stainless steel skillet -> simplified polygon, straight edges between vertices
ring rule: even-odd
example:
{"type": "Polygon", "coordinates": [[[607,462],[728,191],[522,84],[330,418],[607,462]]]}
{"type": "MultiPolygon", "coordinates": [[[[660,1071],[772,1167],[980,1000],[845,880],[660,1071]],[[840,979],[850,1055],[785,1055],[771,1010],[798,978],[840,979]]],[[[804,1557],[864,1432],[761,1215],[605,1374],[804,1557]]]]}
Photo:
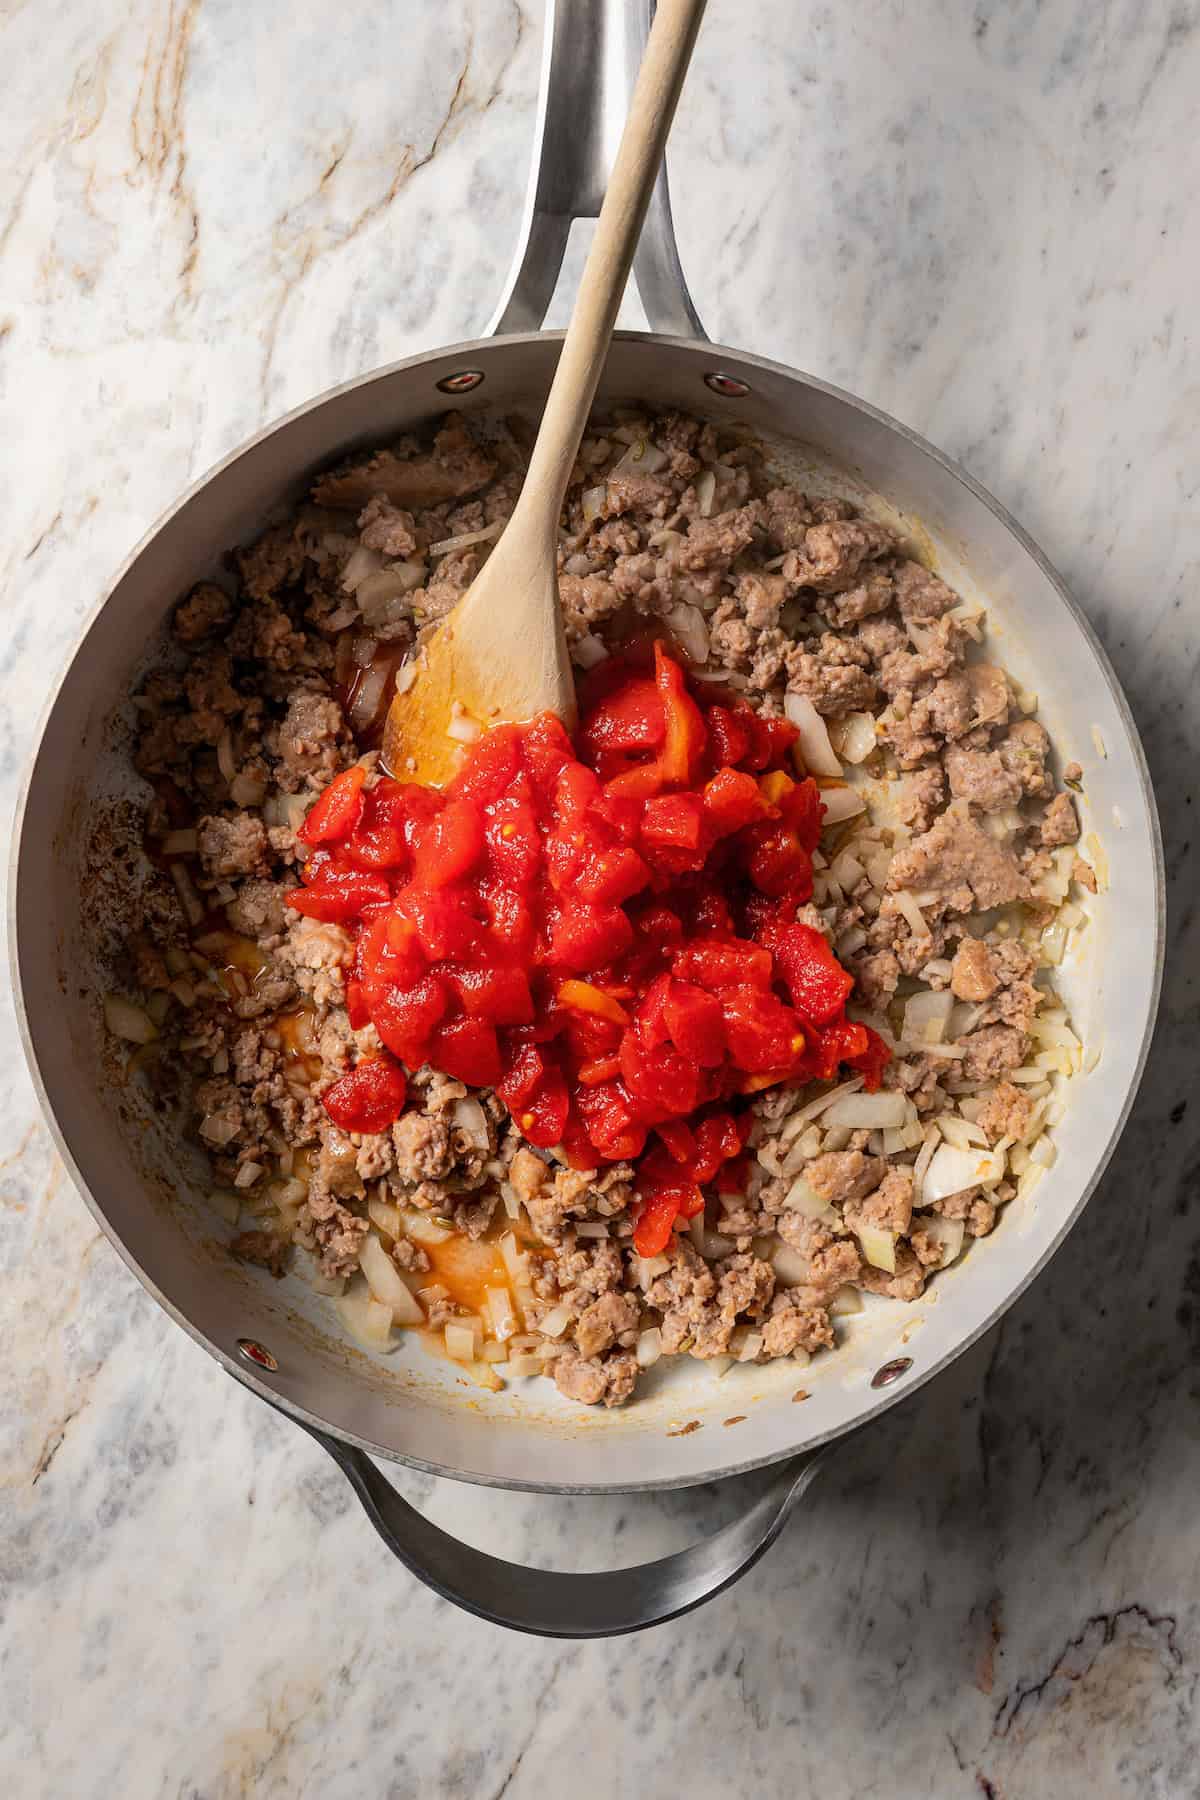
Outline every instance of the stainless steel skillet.
{"type": "Polygon", "coordinates": [[[1085,764],[1086,818],[1110,872],[1078,965],[1064,973],[1068,1000],[1097,1061],[1056,1132],[1059,1159],[1035,1193],[911,1308],[880,1302],[849,1323],[847,1344],[803,1374],[808,1400],[795,1405],[796,1367],[735,1370],[718,1383],[702,1365],[668,1370],[638,1405],[597,1418],[517,1383],[495,1397],[467,1390],[416,1351],[376,1362],[336,1340],[330,1311],[291,1284],[260,1283],[217,1250],[202,1165],[190,1162],[176,1123],[156,1117],[108,1062],[96,998],[106,985],[103,896],[125,877],[105,845],[137,790],[120,743],[122,700],[183,590],[302,491],[313,472],[354,446],[390,438],[453,404],[504,414],[535,409],[548,388],[559,340],[540,331],[572,219],[594,213],[649,8],[558,0],[550,17],[534,179],[518,259],[492,336],[411,359],[318,398],[257,437],[193,488],[137,548],[91,619],[45,717],[18,820],[12,900],[15,984],[27,1051],[51,1129],[81,1191],[118,1251],[161,1304],[234,1375],[318,1437],[350,1477],[387,1543],[421,1577],[457,1603],[507,1626],[554,1635],[599,1636],[648,1625],[698,1604],[742,1573],[773,1538],[815,1471],[817,1452],[943,1368],[1003,1313],[1056,1249],[1099,1180],[1137,1089],[1154,1016],[1162,965],[1162,862],[1155,808],[1134,726],[1111,669],[1088,624],[1034,544],[972,479],[913,434],[859,400],[784,366],[707,342],[679,270],[665,184],[658,189],[634,271],[653,334],[622,333],[614,343],[599,402],[640,400],[745,422],[763,437],[781,468],[806,482],[852,488],[870,509],[898,512],[953,583],[988,600],[1002,660],[1032,689],[1061,752],[1085,764]],[[514,1568],[456,1543],[401,1502],[366,1452],[456,1478],[554,1493],[674,1487],[778,1462],[778,1477],[746,1518],[705,1543],[641,1570],[575,1577],[514,1568]]]}

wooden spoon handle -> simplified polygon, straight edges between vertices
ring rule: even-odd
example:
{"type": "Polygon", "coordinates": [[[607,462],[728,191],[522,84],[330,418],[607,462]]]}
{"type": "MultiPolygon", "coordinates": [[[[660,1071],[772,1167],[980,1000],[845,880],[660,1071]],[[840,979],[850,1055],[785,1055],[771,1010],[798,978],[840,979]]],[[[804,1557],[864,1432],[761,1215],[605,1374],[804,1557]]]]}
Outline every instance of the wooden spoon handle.
{"type": "Polygon", "coordinates": [[[518,507],[545,513],[541,523],[555,529],[571,470],[596,391],[629,272],[707,0],[659,0],[631,101],[627,118],[518,507]]]}

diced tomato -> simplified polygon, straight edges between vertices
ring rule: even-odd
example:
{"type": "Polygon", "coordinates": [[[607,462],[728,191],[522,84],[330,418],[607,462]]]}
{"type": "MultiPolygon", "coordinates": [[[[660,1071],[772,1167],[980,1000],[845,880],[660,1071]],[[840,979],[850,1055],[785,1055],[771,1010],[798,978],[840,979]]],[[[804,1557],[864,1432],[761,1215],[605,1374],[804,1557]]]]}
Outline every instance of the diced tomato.
{"type": "Polygon", "coordinates": [[[345,985],[346,1011],[351,1028],[356,1031],[364,1028],[371,1023],[370,1015],[361,980],[349,976],[345,985]]]}
{"type": "Polygon", "coordinates": [[[749,1158],[744,1155],[740,1155],[729,1162],[724,1164],[716,1172],[715,1185],[719,1195],[737,1195],[745,1192],[749,1173],[749,1158]]]}
{"type": "Polygon", "coordinates": [[[589,1139],[604,1160],[631,1160],[641,1154],[646,1142],[647,1127],[635,1117],[628,1093],[619,1079],[612,1079],[582,1089],[576,1097],[578,1107],[585,1120],[589,1139]]]}
{"type": "Polygon", "coordinates": [[[437,1027],[430,1040],[429,1059],[434,1066],[470,1086],[482,1087],[493,1086],[500,1078],[502,1065],[495,1027],[482,1019],[461,1015],[437,1027]]]}
{"type": "Polygon", "coordinates": [[[758,784],[751,774],[725,766],[705,786],[702,796],[704,813],[719,836],[730,834],[764,817],[765,801],[758,784]]]}
{"type": "Polygon", "coordinates": [[[853,977],[840,965],[823,935],[814,928],[800,922],[793,922],[772,927],[766,937],[783,982],[797,1011],[807,1020],[821,1026],[839,1015],[853,987],[853,977]]]}
{"type": "Polygon", "coordinates": [[[653,797],[645,803],[642,826],[642,840],[644,844],[656,848],[666,846],[689,850],[700,849],[704,824],[704,813],[700,796],[690,793],[671,793],[653,797]]]}
{"type": "Polygon", "coordinates": [[[802,1056],[806,1046],[806,1039],[795,1013],[770,991],[744,986],[725,990],[722,995],[723,1022],[730,1054],[738,1069],[754,1074],[786,1067],[802,1056]]]}
{"type": "Polygon", "coordinates": [[[323,1105],[329,1117],[343,1130],[371,1134],[385,1131],[402,1112],[407,1094],[407,1083],[403,1072],[390,1058],[378,1057],[361,1061],[327,1090],[323,1097],[323,1105]]]}
{"type": "Polygon", "coordinates": [[[371,1017],[381,1040],[410,1069],[417,1069],[426,1061],[429,1038],[447,1010],[450,996],[446,986],[436,974],[427,974],[409,988],[389,987],[371,1001],[371,1017]]]}
{"type": "Polygon", "coordinates": [[[772,977],[772,959],[770,951],[747,941],[704,937],[685,945],[674,957],[672,971],[677,979],[694,983],[711,991],[748,984],[768,988],[772,977]]]}
{"type": "Polygon", "coordinates": [[[460,957],[479,942],[481,926],[471,911],[467,890],[456,887],[426,888],[415,882],[402,890],[397,899],[397,906],[415,925],[422,948],[432,962],[460,957]]]}
{"type": "Polygon", "coordinates": [[[349,834],[356,824],[363,807],[362,791],[366,776],[366,768],[356,763],[335,777],[310,810],[297,834],[303,842],[312,846],[340,841],[349,834]]]}
{"type": "Polygon", "coordinates": [[[671,980],[663,1004],[663,1022],[667,1033],[678,1050],[702,1067],[718,1067],[726,1055],[727,1046],[721,1001],[716,995],[693,983],[671,980]]]}
{"type": "Polygon", "coordinates": [[[739,760],[746,769],[758,771],[782,762],[799,736],[798,728],[785,719],[769,718],[748,709],[744,717],[750,732],[750,747],[739,760]]]}
{"type": "Polygon", "coordinates": [[[390,899],[391,890],[385,876],[327,863],[318,871],[312,884],[292,889],[285,896],[285,903],[296,911],[324,923],[349,924],[360,918],[368,907],[384,904],[390,899]]]}
{"type": "Polygon", "coordinates": [[[864,1048],[854,1050],[846,1054],[844,1059],[850,1066],[864,1074],[864,1087],[867,1092],[877,1092],[881,1084],[883,1070],[890,1062],[892,1053],[882,1038],[871,1027],[861,1026],[856,1028],[864,1033],[868,1041],[864,1048]]]}
{"type": "Polygon", "coordinates": [[[621,1025],[629,1023],[629,1014],[620,1003],[594,984],[578,980],[566,980],[559,985],[556,998],[559,1005],[621,1025]]]}
{"type": "Polygon", "coordinates": [[[524,729],[521,745],[522,760],[538,791],[547,796],[552,793],[560,770],[574,759],[574,752],[561,722],[550,713],[541,715],[524,729]]]}
{"type": "Polygon", "coordinates": [[[645,1044],[635,1029],[624,1033],[618,1054],[624,1083],[635,1105],[638,1117],[649,1124],[692,1112],[698,1102],[701,1091],[696,1063],[666,1043],[652,1047],[645,1044]]]}
{"type": "Polygon", "coordinates": [[[484,733],[469,750],[466,759],[447,789],[448,796],[468,800],[481,807],[498,799],[508,792],[521,766],[521,734],[519,728],[509,725],[499,725],[484,733]]]}
{"type": "Polygon", "coordinates": [[[663,645],[659,642],[655,647],[655,677],[666,720],[666,734],[657,760],[665,783],[684,786],[689,783],[706,746],[706,732],[700,711],[688,692],[681,666],[668,656],[663,645]]]}
{"type": "Polygon", "coordinates": [[[561,768],[556,779],[554,791],[554,808],[558,819],[566,825],[581,826],[590,808],[601,796],[600,784],[594,772],[583,764],[572,761],[561,768]]]}
{"type": "Polygon", "coordinates": [[[516,1116],[521,1130],[531,1143],[544,1148],[552,1147],[561,1141],[569,1113],[570,1103],[566,1082],[560,1070],[551,1067],[516,1116]]]}
{"type": "Polygon", "coordinates": [[[344,854],[356,867],[373,870],[407,867],[409,859],[406,825],[405,791],[401,784],[385,778],[364,794],[361,814],[344,845],[344,854]]]}
{"type": "Polygon", "coordinates": [[[390,986],[409,987],[421,979],[427,969],[428,961],[412,921],[404,915],[390,909],[381,913],[365,927],[358,941],[355,964],[368,1007],[374,995],[390,986]]]}
{"type": "Polygon", "coordinates": [[[702,1184],[712,1180],[723,1164],[741,1154],[749,1124],[748,1117],[744,1130],[729,1113],[716,1113],[702,1120],[695,1133],[696,1146],[692,1164],[694,1178],[702,1184]]]}
{"type": "Polygon", "coordinates": [[[435,817],[422,827],[416,839],[414,863],[414,880],[428,887],[442,888],[462,880],[480,859],[484,848],[483,820],[478,807],[469,799],[453,799],[435,817]]]}
{"type": "Polygon", "coordinates": [[[497,1093],[514,1114],[528,1100],[547,1071],[547,1062],[535,1044],[527,1043],[519,1046],[510,1058],[503,1074],[495,1084],[497,1093]]]}
{"type": "Polygon", "coordinates": [[[564,908],[553,931],[549,957],[555,965],[581,973],[593,971],[616,959],[627,950],[633,938],[633,929],[626,914],[618,908],[571,904],[564,908]]]}
{"type": "Polygon", "coordinates": [[[520,890],[527,889],[535,879],[542,862],[542,840],[536,812],[531,804],[511,797],[506,797],[494,805],[485,827],[485,838],[489,865],[501,881],[520,890]]]}
{"type": "Polygon", "coordinates": [[[480,967],[450,965],[444,969],[444,977],[457,995],[466,1013],[497,1026],[514,1026],[532,1024],[535,1015],[528,977],[522,968],[492,965],[480,967]]]}
{"type": "Polygon", "coordinates": [[[655,680],[646,676],[632,676],[618,689],[594,705],[581,723],[580,744],[603,779],[622,771],[634,759],[651,760],[665,740],[667,728],[662,698],[655,680]]]}
{"type": "Polygon", "coordinates": [[[656,1128],[657,1133],[675,1162],[682,1165],[692,1165],[696,1156],[697,1145],[695,1136],[682,1119],[660,1121],[656,1128]]]}
{"type": "Polygon", "coordinates": [[[645,861],[634,849],[623,845],[595,851],[586,857],[576,881],[576,889],[581,898],[593,904],[603,906],[618,906],[643,889],[651,880],[651,872],[645,861]]]}
{"type": "Polygon", "coordinates": [[[735,711],[720,705],[708,706],[704,716],[709,738],[711,759],[720,766],[738,765],[751,749],[753,738],[749,723],[749,708],[742,708],[735,711]]]}

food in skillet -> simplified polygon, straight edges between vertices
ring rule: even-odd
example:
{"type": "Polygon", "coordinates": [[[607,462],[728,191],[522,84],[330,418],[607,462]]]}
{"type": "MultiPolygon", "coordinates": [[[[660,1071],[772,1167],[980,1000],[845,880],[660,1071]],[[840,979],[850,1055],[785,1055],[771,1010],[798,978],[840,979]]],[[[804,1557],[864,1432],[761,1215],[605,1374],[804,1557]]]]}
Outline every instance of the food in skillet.
{"type": "Polygon", "coordinates": [[[616,1404],[662,1354],[755,1362],[827,1349],[865,1291],[909,1301],[1048,1166],[1062,1086],[1083,1055],[1051,983],[1095,873],[1078,855],[1075,803],[1056,787],[1036,706],[984,653],[984,617],[847,502],[774,485],[753,442],[693,419],[623,412],[590,427],[563,514],[559,583],[581,698],[575,742],[550,718],[487,730],[461,716],[462,769],[447,790],[422,789],[378,764],[382,719],[418,635],[454,606],[513,506],[522,464],[515,440],[477,441],[451,416],[428,447],[411,438],[318,480],[310,504],[237,555],[231,590],[205,582],[176,611],[177,662],[150,674],[137,695],[136,765],[150,785],[147,836],[161,869],[130,942],[128,991],[107,1001],[108,1021],[165,1087],[181,1073],[237,1257],[307,1274],[366,1343],[386,1347],[396,1324],[420,1326],[484,1385],[546,1372],[571,1399],[616,1404]]]}

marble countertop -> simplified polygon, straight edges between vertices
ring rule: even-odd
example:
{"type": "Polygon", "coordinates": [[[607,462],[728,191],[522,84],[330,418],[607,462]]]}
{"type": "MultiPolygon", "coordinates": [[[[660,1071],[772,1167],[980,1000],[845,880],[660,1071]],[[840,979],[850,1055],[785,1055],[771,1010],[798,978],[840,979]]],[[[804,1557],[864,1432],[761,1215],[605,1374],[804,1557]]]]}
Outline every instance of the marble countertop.
{"type": "MultiPolygon", "coordinates": [[[[963,460],[1034,532],[1092,616],[1124,679],[1159,783],[1173,896],[1169,982],[1151,1071],[1117,1159],[1066,1250],[996,1330],[931,1387],[842,1450],[770,1557],[704,1613],[636,1638],[586,1646],[518,1639],[451,1611],[387,1561],[337,1473],[310,1442],[234,1385],[155,1308],[98,1233],[53,1154],[19,1055],[7,994],[0,1003],[0,1784],[23,1797],[540,1797],[566,1776],[580,1795],[944,1796],[1195,1795],[1200,1664],[1200,1105],[1194,1095],[1200,961],[1193,791],[1200,740],[1197,476],[1200,13],[1191,2],[883,0],[868,9],[712,0],[673,146],[682,257],[712,336],[827,375],[893,412],[963,460]]],[[[275,0],[8,0],[0,9],[0,442],[0,763],[6,836],[20,769],[51,677],[108,575],[179,488],[274,414],[369,366],[479,331],[497,298],[520,215],[542,36],[538,0],[327,9],[275,0]]],[[[655,1554],[733,1514],[754,1481],[649,1498],[560,1500],[474,1490],[400,1472],[399,1488],[477,1544],[567,1568],[655,1554]]]]}

